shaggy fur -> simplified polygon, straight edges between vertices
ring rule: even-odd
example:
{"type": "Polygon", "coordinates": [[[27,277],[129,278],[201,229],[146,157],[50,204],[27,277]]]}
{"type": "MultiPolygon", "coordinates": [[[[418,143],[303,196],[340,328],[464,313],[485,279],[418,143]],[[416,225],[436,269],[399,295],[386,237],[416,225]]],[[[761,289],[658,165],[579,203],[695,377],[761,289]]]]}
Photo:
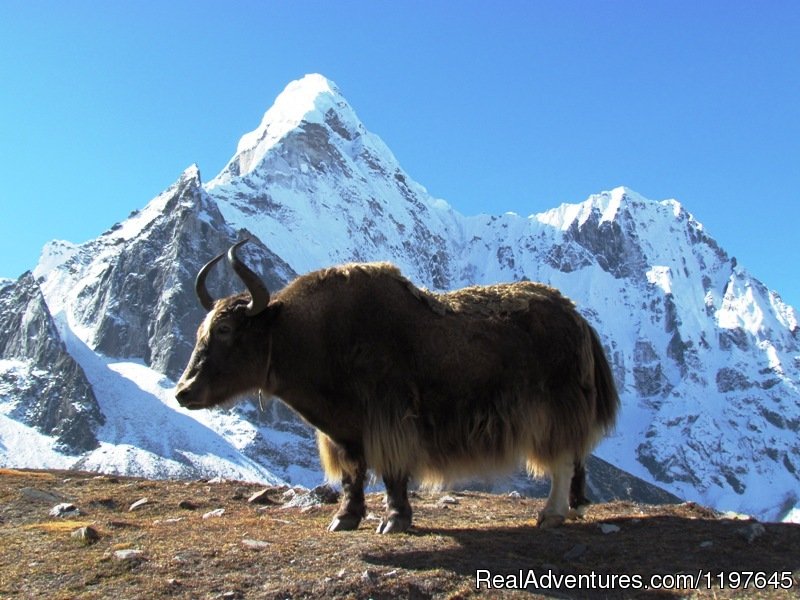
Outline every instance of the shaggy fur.
{"type": "MultiPolygon", "coordinates": [[[[550,474],[552,465],[565,455],[581,461],[613,425],[618,402],[597,335],[563,295],[553,288],[532,282],[470,287],[439,295],[415,287],[392,265],[379,263],[331,268],[317,274],[320,283],[340,277],[395,281],[419,302],[418,310],[429,310],[433,319],[443,323],[428,330],[428,340],[415,340],[419,351],[438,350],[417,355],[417,363],[427,359],[435,364],[417,366],[430,371],[441,362],[451,363],[459,381],[420,382],[411,377],[380,393],[386,376],[370,377],[365,367],[354,391],[364,411],[364,446],[367,463],[378,475],[406,473],[423,485],[438,486],[469,476],[492,475],[514,468],[523,459],[532,475],[550,474]],[[504,337],[509,349],[504,353],[499,351],[504,337]],[[524,365],[535,356],[537,364],[524,365]]],[[[321,462],[328,478],[337,482],[353,468],[335,442],[322,433],[318,434],[321,462]]]]}

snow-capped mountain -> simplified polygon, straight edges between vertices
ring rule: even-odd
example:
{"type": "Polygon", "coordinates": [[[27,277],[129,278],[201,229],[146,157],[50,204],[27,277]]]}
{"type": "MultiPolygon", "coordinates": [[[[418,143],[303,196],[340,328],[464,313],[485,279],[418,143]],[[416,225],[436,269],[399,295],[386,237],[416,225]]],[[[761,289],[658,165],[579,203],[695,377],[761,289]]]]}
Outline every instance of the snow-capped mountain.
{"type": "MultiPolygon", "coordinates": [[[[197,166],[189,167],[168,190],[94,240],[79,245],[51,241],[34,270],[14,283],[0,283],[0,465],[67,466],[164,476],[218,475],[313,484],[320,479],[311,433],[280,404],[272,401],[262,413],[254,402],[223,412],[188,413],[171,400],[173,383],[187,361],[202,314],[191,284],[200,265],[244,235],[256,241],[243,248],[244,259],[276,290],[298,273],[343,261],[391,260],[416,284],[440,290],[466,285],[529,278],[554,285],[571,297],[602,335],[624,403],[617,431],[597,449],[598,457],[686,499],[778,520],[800,504],[800,331],[796,311],[738,264],[676,200],[651,201],[624,187],[527,217],[511,214],[465,217],[414,182],[379,137],[367,131],[333,82],[313,74],[287,86],[255,130],[241,137],[236,154],[218,176],[203,185],[197,166]],[[57,429],[41,414],[72,415],[57,429]],[[44,391],[55,381],[69,381],[58,397],[44,391]]],[[[215,294],[229,293],[235,282],[219,269],[210,282],[215,294]]]]}

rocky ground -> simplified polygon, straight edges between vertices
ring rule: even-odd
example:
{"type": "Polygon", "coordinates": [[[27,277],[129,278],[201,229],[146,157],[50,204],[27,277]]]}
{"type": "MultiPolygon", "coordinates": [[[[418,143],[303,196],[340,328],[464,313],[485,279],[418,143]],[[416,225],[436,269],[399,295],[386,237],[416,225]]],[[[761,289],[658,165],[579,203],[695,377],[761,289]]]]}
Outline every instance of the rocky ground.
{"type": "Polygon", "coordinates": [[[414,496],[415,525],[411,533],[391,536],[375,535],[382,499],[378,493],[367,497],[372,513],[356,533],[330,533],[325,530],[334,507],[324,495],[270,487],[258,499],[252,496],[264,489],[256,484],[222,481],[155,481],[85,473],[0,470],[0,598],[178,598],[466,598],[478,595],[530,598],[753,598],[797,598],[800,591],[800,525],[762,523],[726,517],[694,504],[651,506],[621,501],[593,506],[585,517],[554,530],[537,530],[533,518],[544,502],[540,500],[472,492],[419,492],[414,496]],[[666,576],[666,581],[701,573],[696,589],[687,589],[688,580],[678,581],[680,589],[633,589],[651,583],[651,576],[666,576]],[[500,583],[519,588],[527,583],[526,591],[498,589],[500,583]]]}

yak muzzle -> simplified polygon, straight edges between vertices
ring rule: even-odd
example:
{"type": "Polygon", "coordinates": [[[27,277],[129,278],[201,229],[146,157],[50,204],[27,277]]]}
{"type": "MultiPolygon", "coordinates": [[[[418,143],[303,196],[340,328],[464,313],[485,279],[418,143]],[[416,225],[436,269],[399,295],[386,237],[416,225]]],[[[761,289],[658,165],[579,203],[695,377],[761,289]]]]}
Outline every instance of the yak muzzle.
{"type": "Polygon", "coordinates": [[[175,397],[180,406],[192,410],[196,410],[208,407],[207,394],[203,393],[194,386],[191,381],[186,384],[182,381],[177,384],[175,392],[175,397]]]}

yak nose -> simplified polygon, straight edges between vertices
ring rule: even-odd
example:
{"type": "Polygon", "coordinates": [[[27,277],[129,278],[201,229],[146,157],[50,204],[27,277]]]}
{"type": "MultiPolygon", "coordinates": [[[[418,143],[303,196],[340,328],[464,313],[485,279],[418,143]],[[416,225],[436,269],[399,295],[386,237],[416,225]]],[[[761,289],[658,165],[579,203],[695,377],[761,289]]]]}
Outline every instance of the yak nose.
{"type": "Polygon", "coordinates": [[[175,391],[175,397],[180,406],[186,407],[190,407],[193,403],[192,398],[193,394],[191,386],[186,384],[182,381],[177,384],[175,391]]]}
{"type": "Polygon", "coordinates": [[[181,406],[185,406],[188,400],[189,394],[189,388],[180,384],[177,385],[175,392],[175,397],[178,402],[181,406]]]}
{"type": "Polygon", "coordinates": [[[193,377],[188,379],[181,378],[175,388],[175,397],[180,406],[193,410],[208,408],[211,403],[209,397],[209,391],[205,385],[197,383],[197,378],[193,377]]]}

